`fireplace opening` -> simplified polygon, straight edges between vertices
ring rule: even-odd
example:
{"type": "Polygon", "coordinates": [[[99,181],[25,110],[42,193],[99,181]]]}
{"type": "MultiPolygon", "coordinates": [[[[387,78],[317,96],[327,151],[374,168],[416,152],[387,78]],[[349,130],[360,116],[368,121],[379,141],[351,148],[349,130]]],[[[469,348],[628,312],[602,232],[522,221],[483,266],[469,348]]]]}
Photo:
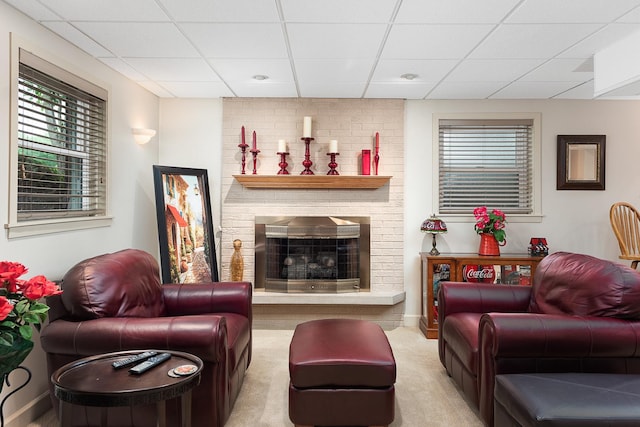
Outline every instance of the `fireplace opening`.
{"type": "Polygon", "coordinates": [[[369,246],[370,242],[368,217],[305,217],[256,217],[255,232],[256,252],[256,288],[262,288],[269,292],[300,292],[331,293],[369,291],[369,246]]]}

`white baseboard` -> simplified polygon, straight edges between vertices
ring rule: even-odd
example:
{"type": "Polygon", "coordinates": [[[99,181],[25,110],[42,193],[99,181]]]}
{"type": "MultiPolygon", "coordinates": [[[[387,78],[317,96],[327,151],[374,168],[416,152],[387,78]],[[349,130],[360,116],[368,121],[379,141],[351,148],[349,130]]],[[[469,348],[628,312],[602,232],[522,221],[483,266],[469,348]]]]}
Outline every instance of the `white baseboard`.
{"type": "Polygon", "coordinates": [[[50,396],[48,392],[45,392],[14,413],[5,420],[5,427],[23,427],[36,420],[52,408],[50,396]]]}
{"type": "Polygon", "coordinates": [[[404,317],[404,326],[407,327],[418,327],[419,323],[420,315],[409,315],[405,314],[404,317]]]}

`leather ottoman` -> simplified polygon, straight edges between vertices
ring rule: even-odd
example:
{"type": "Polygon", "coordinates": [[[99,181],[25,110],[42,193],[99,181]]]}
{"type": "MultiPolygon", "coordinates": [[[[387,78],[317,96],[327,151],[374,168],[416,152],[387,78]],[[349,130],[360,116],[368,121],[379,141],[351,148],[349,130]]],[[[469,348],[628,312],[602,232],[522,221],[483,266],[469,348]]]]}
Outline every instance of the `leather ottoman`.
{"type": "Polygon", "coordinates": [[[617,427],[640,426],[640,375],[624,374],[572,373],[551,373],[549,374],[512,374],[496,376],[494,399],[494,427],[515,426],[586,427],[598,426],[617,427]]]}
{"type": "Polygon", "coordinates": [[[396,368],[394,356],[386,335],[379,325],[367,321],[351,319],[324,319],[307,322],[297,325],[290,344],[289,359],[290,384],[289,389],[289,417],[296,426],[388,426],[395,418],[395,390],[396,368]]]}

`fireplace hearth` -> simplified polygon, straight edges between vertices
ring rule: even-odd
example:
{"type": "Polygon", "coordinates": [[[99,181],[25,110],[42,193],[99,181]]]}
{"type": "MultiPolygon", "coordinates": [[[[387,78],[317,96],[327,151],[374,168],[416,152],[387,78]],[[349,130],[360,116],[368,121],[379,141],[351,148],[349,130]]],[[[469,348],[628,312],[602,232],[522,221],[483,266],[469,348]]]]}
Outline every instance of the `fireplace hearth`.
{"type": "Polygon", "coordinates": [[[297,216],[299,217],[256,217],[255,229],[256,255],[255,263],[256,269],[255,280],[257,289],[263,288],[266,292],[278,292],[335,293],[369,291],[369,268],[370,236],[369,217],[297,216]]]}

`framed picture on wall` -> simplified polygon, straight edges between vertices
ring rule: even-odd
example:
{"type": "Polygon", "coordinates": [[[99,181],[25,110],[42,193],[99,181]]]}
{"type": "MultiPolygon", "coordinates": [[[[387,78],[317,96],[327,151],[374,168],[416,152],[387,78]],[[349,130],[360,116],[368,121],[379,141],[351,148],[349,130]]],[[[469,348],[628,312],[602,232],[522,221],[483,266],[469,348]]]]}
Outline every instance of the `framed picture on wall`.
{"type": "Polygon", "coordinates": [[[605,190],[605,159],[606,135],[557,135],[557,190],[605,190]]]}
{"type": "Polygon", "coordinates": [[[163,283],[198,283],[219,281],[216,253],[213,234],[213,230],[207,171],[203,169],[199,169],[154,165],[153,170],[158,231],[160,248],[162,279],[163,283]]]}

